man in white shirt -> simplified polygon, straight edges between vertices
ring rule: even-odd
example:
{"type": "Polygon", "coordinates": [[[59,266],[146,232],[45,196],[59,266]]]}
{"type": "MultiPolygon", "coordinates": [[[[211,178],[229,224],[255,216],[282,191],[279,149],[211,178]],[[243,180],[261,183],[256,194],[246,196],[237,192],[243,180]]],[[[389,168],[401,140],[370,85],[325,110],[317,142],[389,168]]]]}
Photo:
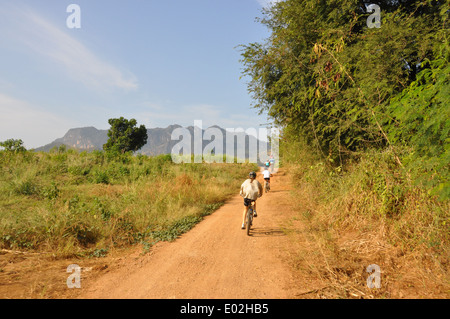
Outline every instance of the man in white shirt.
{"type": "Polygon", "coordinates": [[[252,202],[255,202],[254,211],[254,217],[257,217],[256,208],[256,202],[257,198],[262,196],[263,192],[262,186],[256,178],[256,172],[250,172],[249,177],[245,182],[241,185],[240,194],[244,199],[244,209],[242,227],[240,228],[245,229],[245,219],[248,209],[252,202]]]}

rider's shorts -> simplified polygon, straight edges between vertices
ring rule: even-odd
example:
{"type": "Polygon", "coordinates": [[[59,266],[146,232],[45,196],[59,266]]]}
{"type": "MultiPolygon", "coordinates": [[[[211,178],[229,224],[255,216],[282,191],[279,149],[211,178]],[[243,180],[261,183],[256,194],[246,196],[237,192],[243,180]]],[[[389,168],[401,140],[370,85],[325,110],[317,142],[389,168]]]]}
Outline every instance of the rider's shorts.
{"type": "Polygon", "coordinates": [[[270,178],[264,178],[264,180],[270,182],[270,178]]]}
{"type": "Polygon", "coordinates": [[[249,207],[247,206],[251,206],[251,203],[255,201],[247,198],[244,198],[244,206],[249,207]]]}

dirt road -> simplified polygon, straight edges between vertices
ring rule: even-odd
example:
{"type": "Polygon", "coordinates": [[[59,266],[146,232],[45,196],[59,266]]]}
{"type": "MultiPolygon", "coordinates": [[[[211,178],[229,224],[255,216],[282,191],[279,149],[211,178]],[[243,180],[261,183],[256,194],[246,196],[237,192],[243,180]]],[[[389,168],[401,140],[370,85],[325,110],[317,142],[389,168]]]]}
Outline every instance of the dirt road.
{"type": "MultiPolygon", "coordinates": [[[[272,191],[262,196],[257,202],[258,217],[255,218],[251,236],[247,236],[245,231],[241,229],[243,201],[238,194],[219,209],[174,242],[162,242],[151,248],[151,252],[143,256],[138,254],[117,260],[108,271],[100,276],[82,278],[82,289],[77,289],[77,298],[171,298],[188,299],[209,298],[293,298],[296,292],[303,289],[297,285],[288,262],[285,256],[290,247],[290,243],[281,226],[287,215],[290,200],[288,178],[281,172],[272,178],[272,191]]],[[[262,181],[261,176],[257,178],[262,181]]]]}
{"type": "Polygon", "coordinates": [[[425,273],[427,269],[421,264],[411,267],[411,259],[397,253],[400,249],[385,242],[374,241],[371,233],[351,231],[340,233],[338,237],[325,240],[305,222],[300,209],[310,207],[307,193],[294,197],[290,193],[290,178],[281,171],[272,178],[272,190],[257,201],[258,218],[254,219],[254,226],[250,237],[241,229],[243,201],[239,194],[232,198],[223,206],[174,242],[160,242],[151,248],[147,254],[142,254],[144,247],[136,246],[131,248],[111,250],[105,258],[54,258],[50,254],[0,250],[0,299],[19,298],[30,298],[61,299],[74,298],[95,299],[99,298],[192,299],[269,299],[320,298],[448,298],[448,286],[439,274],[425,273]],[[372,264],[378,265],[383,269],[381,289],[368,289],[366,267],[372,264]],[[78,264],[81,268],[81,289],[67,289],[67,267],[71,264],[78,264]]]}

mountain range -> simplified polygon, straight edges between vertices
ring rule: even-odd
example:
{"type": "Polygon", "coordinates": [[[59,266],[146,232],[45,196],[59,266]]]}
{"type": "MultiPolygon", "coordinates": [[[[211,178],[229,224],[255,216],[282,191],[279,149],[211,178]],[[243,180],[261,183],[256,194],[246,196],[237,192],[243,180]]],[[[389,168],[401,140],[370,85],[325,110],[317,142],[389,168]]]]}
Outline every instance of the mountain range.
{"type": "MultiPolygon", "coordinates": [[[[85,127],[81,128],[72,128],[63,136],[44,146],[36,148],[35,151],[39,151],[48,152],[53,148],[65,145],[69,148],[84,151],[102,150],[104,144],[108,141],[107,130],[100,130],[93,127],[85,127]]],[[[164,154],[170,154],[176,145],[181,141],[186,142],[181,136],[179,140],[172,140],[172,133],[176,128],[184,129],[184,132],[190,134],[191,154],[194,154],[194,126],[183,128],[179,125],[171,125],[165,128],[155,128],[147,129],[147,133],[148,137],[147,142],[137,153],[153,156],[164,154]]],[[[266,142],[259,140],[254,136],[242,131],[233,133],[233,142],[234,154],[241,154],[245,153],[245,158],[249,159],[249,149],[255,150],[250,145],[257,145],[258,152],[261,147],[264,152],[269,152],[269,146],[266,142]]],[[[227,144],[226,137],[229,132],[224,129],[217,126],[212,126],[206,130],[213,129],[210,133],[218,132],[219,129],[223,137],[222,140],[223,153],[227,153],[227,144]]],[[[213,141],[204,137],[205,129],[200,132],[205,139],[202,139],[202,150],[213,141]]],[[[216,143],[217,136],[214,135],[213,143],[216,143]]]]}

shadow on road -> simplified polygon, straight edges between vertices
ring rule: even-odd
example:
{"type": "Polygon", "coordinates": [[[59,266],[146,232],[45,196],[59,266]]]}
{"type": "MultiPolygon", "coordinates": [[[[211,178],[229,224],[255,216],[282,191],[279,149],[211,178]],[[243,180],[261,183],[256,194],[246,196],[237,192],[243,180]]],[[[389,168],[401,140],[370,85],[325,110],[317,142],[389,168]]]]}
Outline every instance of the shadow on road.
{"type": "Polygon", "coordinates": [[[260,228],[254,227],[256,228],[251,228],[250,232],[250,236],[257,237],[267,237],[284,236],[286,235],[281,228],[260,228]]]}
{"type": "Polygon", "coordinates": [[[271,190],[267,193],[263,193],[265,194],[276,193],[285,193],[288,191],[284,190],[271,190]]]}

